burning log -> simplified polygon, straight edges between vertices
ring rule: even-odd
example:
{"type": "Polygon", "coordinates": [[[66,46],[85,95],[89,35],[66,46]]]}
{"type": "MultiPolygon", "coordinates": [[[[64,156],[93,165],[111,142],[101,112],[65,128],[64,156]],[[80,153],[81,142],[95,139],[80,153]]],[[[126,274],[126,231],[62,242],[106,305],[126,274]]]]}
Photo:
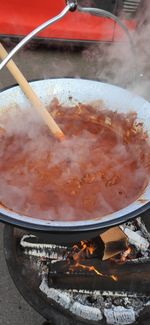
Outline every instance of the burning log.
{"type": "Polygon", "coordinates": [[[48,276],[49,286],[53,286],[54,288],[67,289],[101,290],[122,290],[126,289],[128,291],[145,292],[145,294],[150,293],[149,281],[149,277],[150,261],[144,263],[144,270],[143,267],[143,263],[138,262],[138,269],[137,264],[133,263],[118,264],[113,262],[109,260],[101,262],[97,259],[88,260],[82,261],[82,268],[79,266],[75,268],[74,265],[75,264],[69,265],[64,261],[56,262],[51,265],[48,276]],[[98,271],[101,275],[93,271],[89,272],[91,265],[98,271]],[[143,279],[141,282],[141,274],[143,279]]]}
{"type": "Polygon", "coordinates": [[[83,259],[88,258],[88,259],[97,257],[97,258],[101,260],[105,260],[117,255],[125,250],[127,250],[128,246],[128,241],[127,237],[122,230],[118,227],[113,227],[102,234],[93,239],[89,241],[83,241],[79,244],[74,245],[72,251],[70,248],[70,253],[68,257],[73,259],[76,263],[80,263],[83,259]]]}
{"type": "Polygon", "coordinates": [[[27,255],[37,257],[43,257],[46,259],[58,260],[62,260],[65,259],[65,254],[67,250],[67,247],[53,244],[43,243],[39,242],[38,238],[36,236],[32,235],[24,235],[21,239],[20,244],[23,249],[24,249],[24,254],[27,255]]]}
{"type": "Polygon", "coordinates": [[[83,318],[84,319],[95,321],[98,321],[103,319],[102,313],[101,312],[98,308],[94,307],[86,306],[78,302],[74,302],[70,309],[70,311],[74,314],[83,318]]]}
{"type": "Polygon", "coordinates": [[[111,228],[102,234],[100,236],[104,244],[104,254],[102,259],[105,260],[117,255],[128,248],[128,241],[127,237],[123,231],[118,227],[115,227],[111,228]]]}
{"type": "Polygon", "coordinates": [[[47,297],[52,299],[54,300],[64,308],[67,309],[69,308],[71,301],[69,294],[62,292],[60,291],[62,290],[57,290],[53,288],[49,288],[48,286],[45,278],[43,278],[43,282],[42,280],[40,287],[40,290],[47,295],[47,297]]]}
{"type": "Polygon", "coordinates": [[[127,249],[128,243],[127,238],[123,231],[119,227],[115,227],[106,231],[101,235],[90,241],[89,242],[83,241],[79,244],[69,248],[68,247],[51,244],[45,243],[41,243],[36,236],[32,235],[27,235],[23,236],[20,242],[21,247],[23,248],[26,255],[31,255],[37,257],[44,257],[49,259],[62,260],[66,258],[68,253],[71,253],[74,260],[78,261],[82,258],[92,258],[98,256],[101,260],[105,260],[110,258],[114,256],[127,249]]]}
{"type": "Polygon", "coordinates": [[[77,316],[85,320],[89,325],[91,321],[98,322],[102,320],[102,324],[105,323],[105,318],[107,323],[107,324],[116,325],[126,325],[135,323],[135,321],[140,320],[143,315],[149,310],[150,301],[149,300],[149,296],[128,292],[103,291],[97,290],[92,291],[86,290],[71,290],[73,289],[66,290],[56,289],[49,287],[48,288],[47,277],[43,277],[43,279],[40,286],[40,290],[51,300],[67,310],[72,313],[75,317],[77,316]]]}
{"type": "Polygon", "coordinates": [[[120,306],[115,307],[115,305],[113,308],[109,309],[104,308],[104,314],[106,318],[107,322],[107,324],[115,325],[119,325],[121,324],[123,325],[132,324],[136,321],[134,309],[132,307],[128,309],[120,306]]]}
{"type": "Polygon", "coordinates": [[[150,245],[148,240],[140,235],[136,232],[133,231],[127,227],[126,226],[123,230],[127,237],[128,237],[130,244],[134,245],[137,249],[141,251],[145,251],[148,250],[149,246],[150,245]]]}
{"type": "Polygon", "coordinates": [[[140,217],[136,219],[136,221],[138,225],[138,226],[142,233],[145,238],[150,242],[150,234],[147,229],[145,225],[141,219],[141,217],[140,217]]]}
{"type": "Polygon", "coordinates": [[[88,320],[97,321],[102,320],[103,317],[101,312],[98,308],[89,306],[86,306],[78,302],[73,302],[71,298],[71,295],[69,295],[69,292],[67,293],[61,290],[56,289],[48,287],[47,282],[45,278],[43,278],[43,279],[40,286],[40,290],[44,293],[45,293],[47,297],[53,300],[64,308],[67,309],[68,309],[74,314],[88,320]]]}

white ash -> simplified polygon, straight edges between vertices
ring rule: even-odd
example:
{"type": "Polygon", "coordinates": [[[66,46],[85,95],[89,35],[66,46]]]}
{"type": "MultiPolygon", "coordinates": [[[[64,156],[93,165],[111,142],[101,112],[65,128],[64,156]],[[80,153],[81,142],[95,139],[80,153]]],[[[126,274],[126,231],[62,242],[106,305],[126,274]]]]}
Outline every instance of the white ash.
{"type": "Polygon", "coordinates": [[[121,225],[120,228],[124,231],[125,228],[127,227],[133,231],[136,231],[137,229],[137,228],[134,222],[132,221],[128,221],[128,222],[121,225]]]}
{"type": "Polygon", "coordinates": [[[30,262],[32,266],[32,270],[33,269],[37,272],[40,277],[43,271],[43,268],[44,268],[44,274],[45,272],[46,274],[46,270],[45,267],[44,267],[43,267],[43,266],[40,259],[36,260],[38,259],[35,259],[31,256],[29,256],[30,262]]]}
{"type": "Polygon", "coordinates": [[[40,286],[40,290],[49,298],[57,303],[77,316],[79,316],[83,319],[94,321],[98,321],[106,317],[107,321],[107,324],[118,325],[126,325],[134,323],[137,320],[140,313],[144,308],[150,304],[150,297],[147,297],[141,294],[122,292],[104,291],[102,292],[98,290],[91,291],[89,290],[77,290],[75,289],[65,290],[50,288],[49,289],[47,279],[45,276],[42,281],[40,286]]]}
{"type": "MultiPolygon", "coordinates": [[[[117,291],[113,292],[115,291],[102,291],[102,292],[98,290],[92,290],[94,291],[82,289],[76,290],[78,289],[69,289],[68,291],[69,293],[78,294],[76,293],[80,294],[84,294],[88,295],[93,294],[91,295],[96,295],[96,296],[101,294],[101,296],[107,297],[111,297],[115,298],[117,297],[121,297],[126,299],[127,298],[137,298],[137,294],[138,293],[131,292],[117,291]]],[[[141,298],[145,298],[145,295],[141,294],[138,294],[139,297],[141,298]]]]}
{"type": "Polygon", "coordinates": [[[47,297],[53,300],[66,309],[69,309],[71,301],[71,298],[69,294],[61,290],[56,289],[48,287],[47,281],[45,277],[43,277],[43,279],[39,288],[40,288],[41,291],[46,294],[47,297]]]}
{"type": "Polygon", "coordinates": [[[146,306],[150,306],[150,301],[149,301],[144,305],[146,306]]]}
{"type": "Polygon", "coordinates": [[[27,248],[34,248],[38,249],[42,248],[42,249],[46,248],[51,249],[62,249],[66,250],[68,248],[65,246],[57,245],[53,244],[37,243],[33,243],[26,240],[29,239],[29,240],[34,238],[35,240],[37,237],[33,235],[24,235],[21,239],[20,244],[22,247],[27,248]]]}
{"type": "Polygon", "coordinates": [[[142,234],[141,230],[137,230],[139,231],[136,231],[136,235],[137,234],[142,237],[143,237],[143,232],[142,234]]]}
{"type": "Polygon", "coordinates": [[[102,312],[104,312],[104,308],[109,309],[113,308],[113,306],[120,306],[128,309],[132,306],[134,309],[135,316],[138,317],[140,311],[144,308],[144,304],[146,303],[149,298],[145,298],[147,297],[141,295],[137,296],[137,294],[122,292],[124,293],[112,292],[107,292],[93,291],[95,292],[90,291],[87,293],[81,293],[81,291],[74,293],[70,291],[70,295],[72,295],[72,299],[81,303],[85,305],[91,306],[99,308],[102,312]]]}
{"type": "Polygon", "coordinates": [[[59,261],[64,259],[63,256],[56,253],[52,251],[53,252],[47,251],[47,253],[45,249],[42,250],[41,248],[40,250],[36,249],[29,249],[27,250],[28,249],[24,250],[24,254],[27,255],[35,257],[43,258],[42,257],[49,259],[56,260],[56,261],[60,260],[59,261]]]}
{"type": "Polygon", "coordinates": [[[102,313],[101,312],[98,308],[86,306],[78,302],[74,302],[70,309],[70,311],[74,314],[83,318],[84,319],[95,321],[98,321],[103,319],[102,313]]]}
{"type": "Polygon", "coordinates": [[[120,228],[124,231],[128,238],[130,244],[132,244],[136,249],[136,250],[141,252],[142,257],[133,259],[127,261],[127,263],[135,263],[140,261],[142,263],[143,261],[143,263],[149,260],[150,256],[150,249],[149,251],[150,243],[150,234],[146,228],[145,224],[144,223],[141,218],[142,217],[138,217],[135,221],[130,221],[120,226],[120,228]]]}
{"type": "Polygon", "coordinates": [[[33,256],[41,258],[44,257],[48,259],[57,260],[61,260],[65,259],[65,251],[67,251],[67,247],[53,244],[47,244],[32,242],[33,239],[37,240],[37,237],[33,235],[24,235],[21,240],[20,243],[20,244],[24,249],[24,254],[26,255],[33,256]],[[30,241],[27,241],[28,240],[30,241]]]}
{"type": "Polygon", "coordinates": [[[104,309],[104,314],[106,318],[107,322],[107,324],[115,325],[119,325],[121,324],[123,325],[130,324],[134,323],[136,319],[135,318],[135,313],[132,307],[128,309],[123,307],[117,306],[118,307],[112,306],[112,308],[110,309],[104,309]]]}
{"type": "Polygon", "coordinates": [[[53,264],[57,263],[58,260],[56,259],[52,260],[51,259],[51,264],[53,264]]]}
{"type": "Polygon", "coordinates": [[[140,263],[140,264],[144,263],[142,264],[150,262],[150,259],[149,252],[145,251],[147,252],[142,252],[140,253],[144,255],[145,256],[138,258],[134,258],[130,260],[128,260],[127,259],[126,264],[134,264],[132,263],[136,264],[140,263]]]}
{"type": "Polygon", "coordinates": [[[135,246],[138,250],[143,251],[147,251],[149,247],[149,245],[150,245],[148,240],[142,236],[141,236],[136,232],[132,230],[127,227],[126,226],[123,230],[126,235],[128,238],[130,244],[135,246]]]}
{"type": "Polygon", "coordinates": [[[145,225],[142,221],[141,217],[140,217],[136,219],[138,226],[144,237],[150,242],[150,234],[147,229],[145,225]]]}

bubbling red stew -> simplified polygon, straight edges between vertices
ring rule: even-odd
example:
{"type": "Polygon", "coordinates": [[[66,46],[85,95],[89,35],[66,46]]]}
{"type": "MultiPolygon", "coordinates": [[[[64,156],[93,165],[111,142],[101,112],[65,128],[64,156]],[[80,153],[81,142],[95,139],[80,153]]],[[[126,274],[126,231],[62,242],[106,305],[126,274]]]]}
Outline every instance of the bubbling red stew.
{"type": "MultiPolygon", "coordinates": [[[[150,172],[150,146],[147,134],[144,132],[142,124],[136,122],[136,113],[131,113],[127,115],[114,112],[103,107],[98,110],[91,105],[87,105],[79,104],[71,108],[63,107],[55,99],[50,108],[52,114],[66,136],[65,140],[60,142],[52,137],[46,126],[38,122],[28,118],[28,128],[26,125],[27,113],[22,112],[19,116],[15,127],[11,129],[4,126],[0,133],[0,144],[1,148],[0,159],[0,201],[3,206],[18,213],[29,217],[47,220],[68,221],[86,220],[103,217],[127,206],[140,196],[149,182],[150,172]]],[[[4,121],[8,118],[5,115],[4,121]]]]}

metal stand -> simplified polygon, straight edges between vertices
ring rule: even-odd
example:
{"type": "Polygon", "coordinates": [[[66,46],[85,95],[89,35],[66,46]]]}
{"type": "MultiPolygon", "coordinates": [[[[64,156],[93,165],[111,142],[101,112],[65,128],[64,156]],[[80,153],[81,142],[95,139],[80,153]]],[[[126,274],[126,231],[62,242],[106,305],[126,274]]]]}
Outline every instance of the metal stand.
{"type": "MultiPolygon", "coordinates": [[[[58,304],[53,300],[49,298],[41,291],[39,287],[41,283],[42,279],[42,275],[39,264],[40,260],[32,258],[31,260],[29,255],[25,255],[20,244],[20,241],[23,235],[29,234],[29,232],[19,228],[16,228],[10,225],[6,225],[4,231],[4,249],[6,261],[8,266],[9,272],[15,284],[17,289],[27,302],[29,304],[40,314],[45,318],[45,322],[41,325],[82,325],[87,324],[92,325],[88,322],[80,319],[69,311],[58,304]]],[[[150,319],[150,305],[148,304],[144,309],[141,314],[139,319],[136,323],[136,325],[149,325],[150,319]]],[[[149,230],[150,228],[150,222],[149,215],[146,213],[141,216],[149,230]]],[[[102,320],[99,324],[103,325],[107,323],[102,320]]],[[[141,282],[143,278],[141,275],[141,282]]],[[[96,323],[92,322],[93,325],[96,323]]],[[[41,270],[44,272],[44,269],[41,270]]],[[[136,267],[138,268],[138,264],[136,267]]],[[[144,269],[144,263],[143,266],[144,269]]]]}

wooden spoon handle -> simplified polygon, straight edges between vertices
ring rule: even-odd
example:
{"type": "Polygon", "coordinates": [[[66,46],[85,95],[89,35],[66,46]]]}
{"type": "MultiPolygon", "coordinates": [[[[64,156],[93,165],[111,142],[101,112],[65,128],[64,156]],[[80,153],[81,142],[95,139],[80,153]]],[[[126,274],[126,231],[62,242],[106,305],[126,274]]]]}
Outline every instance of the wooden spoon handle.
{"type": "MultiPolygon", "coordinates": [[[[13,61],[14,60],[10,60],[7,65],[7,67],[17,82],[20,86],[20,87],[31,102],[33,106],[38,112],[41,116],[42,118],[49,128],[52,134],[57,138],[61,140],[64,139],[64,134],[56,123],[51,115],[47,110],[28,82],[17,66],[13,61]]],[[[7,52],[1,43],[0,44],[0,56],[2,60],[9,54],[7,52]]]]}

